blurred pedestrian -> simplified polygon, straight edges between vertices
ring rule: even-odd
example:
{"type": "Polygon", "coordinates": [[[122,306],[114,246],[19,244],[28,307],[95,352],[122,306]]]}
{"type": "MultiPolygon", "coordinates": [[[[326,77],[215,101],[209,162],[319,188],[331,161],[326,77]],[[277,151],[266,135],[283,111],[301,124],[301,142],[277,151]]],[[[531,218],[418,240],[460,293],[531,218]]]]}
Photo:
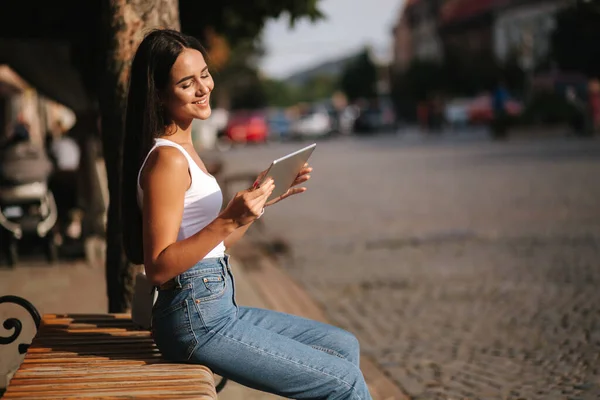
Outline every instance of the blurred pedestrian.
{"type": "Polygon", "coordinates": [[[510,97],[508,90],[503,81],[499,81],[499,82],[492,94],[492,104],[493,118],[491,122],[491,126],[492,136],[496,139],[503,139],[507,137],[508,131],[508,122],[507,104],[510,97]]]}
{"type": "Polygon", "coordinates": [[[79,203],[78,172],[80,161],[80,149],[75,139],[71,137],[69,131],[61,121],[57,125],[58,136],[49,141],[49,148],[50,156],[55,164],[55,169],[49,182],[50,188],[54,195],[58,209],[59,231],[62,239],[79,239],[81,235],[82,206],[79,203]]]}
{"type": "Polygon", "coordinates": [[[424,100],[419,102],[417,106],[417,118],[419,122],[420,129],[425,133],[429,130],[430,110],[430,106],[428,101],[424,100]]]}
{"type": "Polygon", "coordinates": [[[584,135],[586,130],[586,123],[587,108],[585,103],[579,97],[574,87],[568,86],[565,90],[565,96],[567,101],[571,107],[571,112],[569,116],[569,124],[575,134],[579,136],[584,135]]]}

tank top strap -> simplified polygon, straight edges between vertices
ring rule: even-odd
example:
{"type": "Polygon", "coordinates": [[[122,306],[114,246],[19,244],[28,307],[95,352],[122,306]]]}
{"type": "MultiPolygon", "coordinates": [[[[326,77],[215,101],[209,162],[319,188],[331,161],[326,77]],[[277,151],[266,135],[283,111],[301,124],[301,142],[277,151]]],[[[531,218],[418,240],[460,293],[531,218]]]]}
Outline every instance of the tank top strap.
{"type": "Polygon", "coordinates": [[[190,174],[192,171],[192,167],[191,163],[195,163],[191,157],[184,148],[180,145],[172,141],[165,139],[160,138],[156,138],[155,143],[146,156],[139,169],[137,179],[137,183],[139,188],[141,188],[140,181],[142,171],[149,157],[154,150],[159,147],[164,146],[168,146],[176,148],[180,150],[186,158],[188,162],[188,167],[190,170],[190,174]]]}

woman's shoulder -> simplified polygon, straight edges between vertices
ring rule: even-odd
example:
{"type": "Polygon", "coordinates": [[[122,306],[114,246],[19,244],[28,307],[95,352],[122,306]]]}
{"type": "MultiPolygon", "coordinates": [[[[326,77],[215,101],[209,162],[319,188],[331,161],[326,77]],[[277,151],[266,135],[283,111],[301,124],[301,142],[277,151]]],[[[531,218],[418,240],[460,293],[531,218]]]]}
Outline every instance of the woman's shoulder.
{"type": "Polygon", "coordinates": [[[186,173],[189,167],[187,159],[178,149],[171,146],[159,146],[150,153],[146,162],[142,169],[140,180],[142,188],[147,184],[149,180],[160,182],[167,180],[172,181],[181,178],[189,185],[189,174],[186,173]]]}
{"type": "Polygon", "coordinates": [[[173,146],[157,146],[150,154],[146,162],[146,166],[157,167],[169,169],[175,169],[188,168],[188,161],[184,154],[178,149],[173,146]]]}

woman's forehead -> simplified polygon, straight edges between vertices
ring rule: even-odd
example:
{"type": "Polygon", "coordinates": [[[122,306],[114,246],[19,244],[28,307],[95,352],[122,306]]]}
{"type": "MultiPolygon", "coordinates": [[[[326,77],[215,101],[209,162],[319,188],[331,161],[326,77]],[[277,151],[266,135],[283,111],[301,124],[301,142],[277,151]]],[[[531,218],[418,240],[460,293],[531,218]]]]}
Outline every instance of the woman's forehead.
{"type": "Polygon", "coordinates": [[[202,54],[198,50],[186,48],[180,54],[173,65],[171,71],[171,75],[175,78],[180,75],[189,75],[199,73],[206,67],[206,63],[202,54]]]}

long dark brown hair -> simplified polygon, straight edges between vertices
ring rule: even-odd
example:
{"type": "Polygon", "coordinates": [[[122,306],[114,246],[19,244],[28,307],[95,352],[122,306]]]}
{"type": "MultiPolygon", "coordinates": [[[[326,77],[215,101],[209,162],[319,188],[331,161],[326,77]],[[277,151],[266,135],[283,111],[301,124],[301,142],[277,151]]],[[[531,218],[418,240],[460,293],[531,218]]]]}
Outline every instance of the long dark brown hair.
{"type": "Polygon", "coordinates": [[[197,49],[206,57],[206,52],[198,40],[173,30],[160,29],[152,31],[146,35],[136,51],[131,67],[127,103],[122,170],[121,211],[124,250],[131,263],[143,264],[142,214],[137,202],[138,173],[147,154],[153,146],[154,139],[162,135],[169,120],[162,107],[159,95],[168,83],[170,71],[177,58],[185,48],[197,49]]]}

